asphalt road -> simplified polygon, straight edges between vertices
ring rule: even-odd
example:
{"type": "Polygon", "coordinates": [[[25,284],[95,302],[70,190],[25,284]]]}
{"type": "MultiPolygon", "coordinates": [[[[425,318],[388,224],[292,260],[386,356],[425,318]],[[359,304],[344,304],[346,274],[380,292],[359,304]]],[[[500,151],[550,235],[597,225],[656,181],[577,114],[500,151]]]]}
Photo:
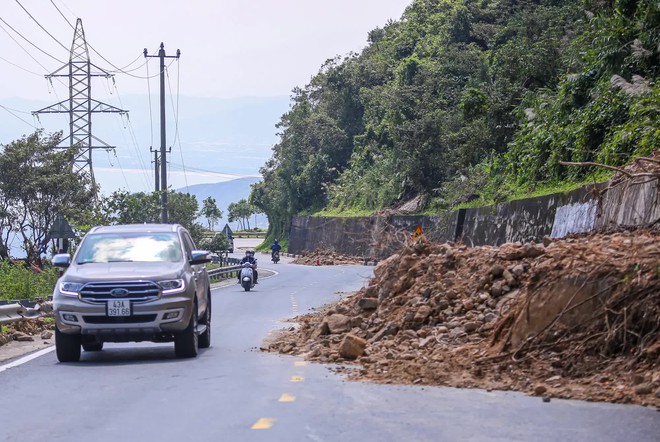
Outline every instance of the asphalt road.
{"type": "Polygon", "coordinates": [[[313,267],[289,265],[286,258],[279,265],[266,264],[267,257],[259,256],[260,267],[276,270],[272,277],[263,277],[253,291],[245,293],[237,283],[213,290],[212,346],[193,360],[176,360],[172,344],[110,344],[100,353],[84,353],[80,363],[60,364],[52,351],[21,365],[0,371],[0,441],[291,441],[660,441],[660,412],[642,407],[555,400],[549,403],[517,393],[441,388],[392,386],[348,382],[331,372],[326,365],[307,364],[299,358],[261,352],[257,349],[270,332],[290,325],[283,320],[338,299],[344,293],[361,287],[373,268],[358,266],[313,267]]]}

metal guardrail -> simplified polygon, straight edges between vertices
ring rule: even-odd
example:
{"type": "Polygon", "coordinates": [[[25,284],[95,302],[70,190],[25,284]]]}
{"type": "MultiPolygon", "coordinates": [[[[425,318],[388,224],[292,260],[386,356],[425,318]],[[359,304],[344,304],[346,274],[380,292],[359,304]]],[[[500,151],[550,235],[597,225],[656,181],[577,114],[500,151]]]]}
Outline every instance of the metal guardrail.
{"type": "Polygon", "coordinates": [[[265,233],[261,233],[237,232],[233,232],[232,237],[235,238],[256,238],[263,239],[267,236],[266,235],[265,233]]]}
{"type": "Polygon", "coordinates": [[[208,270],[208,274],[210,279],[226,279],[230,277],[237,277],[237,272],[243,267],[239,265],[234,265],[232,266],[222,267],[214,269],[208,270]]]}
{"type": "Polygon", "coordinates": [[[234,258],[222,257],[220,261],[222,267],[211,269],[207,271],[210,279],[226,279],[230,277],[237,277],[237,273],[242,267],[240,264],[240,259],[234,258]]]}
{"type": "Polygon", "coordinates": [[[26,302],[20,301],[12,301],[0,305],[0,325],[18,321],[25,319],[32,319],[41,316],[42,312],[41,305],[31,301],[26,302]],[[25,304],[31,304],[29,305],[23,305],[25,304]]]}

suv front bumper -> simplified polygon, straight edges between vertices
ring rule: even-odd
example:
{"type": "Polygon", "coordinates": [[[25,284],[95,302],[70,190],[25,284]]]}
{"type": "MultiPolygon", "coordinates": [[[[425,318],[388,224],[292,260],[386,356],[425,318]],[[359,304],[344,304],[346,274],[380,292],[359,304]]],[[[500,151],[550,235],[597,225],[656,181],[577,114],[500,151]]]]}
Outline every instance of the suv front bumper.
{"type": "Polygon", "coordinates": [[[192,312],[193,304],[191,298],[185,296],[167,295],[155,300],[130,302],[132,311],[130,316],[107,316],[107,302],[83,301],[76,297],[71,297],[59,294],[54,300],[54,308],[56,324],[60,332],[67,334],[93,335],[104,341],[115,342],[140,341],[145,340],[167,341],[172,339],[177,333],[181,332],[188,326],[192,312]]]}

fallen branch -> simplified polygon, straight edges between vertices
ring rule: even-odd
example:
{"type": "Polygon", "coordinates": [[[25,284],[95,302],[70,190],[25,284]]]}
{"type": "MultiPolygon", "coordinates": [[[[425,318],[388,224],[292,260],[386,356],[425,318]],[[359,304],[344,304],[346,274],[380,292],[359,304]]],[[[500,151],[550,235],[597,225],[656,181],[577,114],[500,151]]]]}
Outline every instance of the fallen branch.
{"type": "MultiPolygon", "coordinates": [[[[559,164],[567,166],[579,166],[583,167],[590,166],[603,168],[615,171],[630,178],[648,177],[652,177],[656,178],[660,177],[660,172],[634,173],[629,172],[622,168],[607,165],[599,163],[591,162],[572,162],[560,161],[559,164]]],[[[641,157],[637,160],[644,160],[660,164],[660,161],[648,158],[641,158],[641,157]]]]}
{"type": "Polygon", "coordinates": [[[559,164],[567,166],[590,166],[599,167],[611,170],[616,171],[629,177],[632,178],[633,174],[630,173],[623,169],[616,167],[593,162],[570,162],[560,161],[559,164]]]}

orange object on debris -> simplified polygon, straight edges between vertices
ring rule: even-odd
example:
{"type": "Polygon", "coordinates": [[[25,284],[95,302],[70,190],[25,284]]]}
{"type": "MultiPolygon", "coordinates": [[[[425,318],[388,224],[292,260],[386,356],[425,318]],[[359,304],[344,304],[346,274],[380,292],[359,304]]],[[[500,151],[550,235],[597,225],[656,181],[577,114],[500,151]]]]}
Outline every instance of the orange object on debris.
{"type": "Polygon", "coordinates": [[[320,260],[318,257],[316,260],[316,264],[317,266],[320,265],[320,260]]]}
{"type": "Polygon", "coordinates": [[[411,236],[412,236],[412,239],[416,239],[421,236],[423,235],[423,231],[421,227],[421,225],[417,225],[417,226],[411,236]]]}

